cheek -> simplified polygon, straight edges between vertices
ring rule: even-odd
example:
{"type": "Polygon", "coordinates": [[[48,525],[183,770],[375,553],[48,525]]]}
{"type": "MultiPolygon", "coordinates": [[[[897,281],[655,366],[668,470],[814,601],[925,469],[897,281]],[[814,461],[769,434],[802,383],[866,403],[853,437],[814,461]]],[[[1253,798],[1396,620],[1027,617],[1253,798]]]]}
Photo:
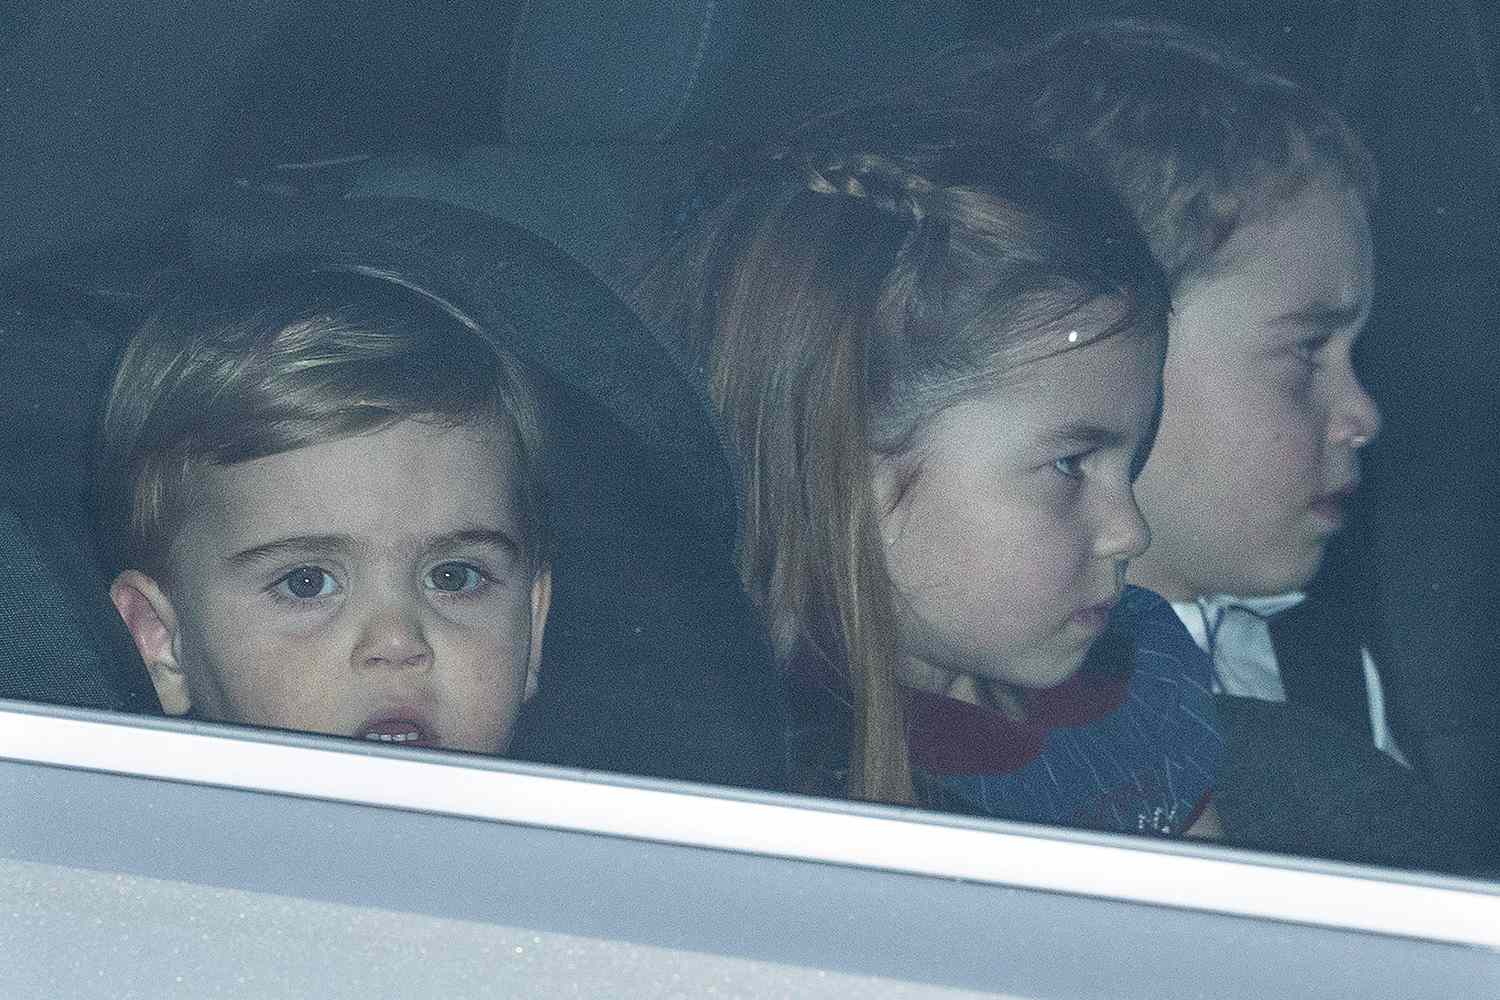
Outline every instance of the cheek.
{"type": "Polygon", "coordinates": [[[192,661],[211,673],[222,691],[246,712],[277,712],[276,718],[295,719],[307,703],[321,699],[327,679],[347,663],[352,643],[347,626],[336,614],[303,611],[295,613],[257,597],[208,591],[206,598],[195,611],[193,627],[185,628],[185,654],[191,650],[192,661]]]}
{"type": "Polygon", "coordinates": [[[1310,473],[1316,473],[1320,421],[1312,402],[1272,385],[1247,384],[1243,379],[1221,379],[1184,385],[1181,378],[1169,387],[1169,399],[1152,454],[1137,484],[1137,496],[1154,530],[1184,519],[1217,519],[1225,508],[1274,506],[1298,491],[1310,473]]]}
{"type": "Polygon", "coordinates": [[[440,670],[439,681],[452,687],[480,693],[492,702],[496,692],[524,682],[530,643],[529,600],[506,601],[503,607],[488,615],[475,615],[463,622],[448,620],[431,628],[429,635],[440,670]]]}
{"type": "Polygon", "coordinates": [[[1299,499],[1318,479],[1323,420],[1314,401],[1289,394],[1278,395],[1268,393],[1237,415],[1241,419],[1233,426],[1221,426],[1221,438],[1232,442],[1233,449],[1226,457],[1225,465],[1233,471],[1228,484],[1246,499],[1258,504],[1274,506],[1299,499]]]}
{"type": "Polygon", "coordinates": [[[1092,550],[1085,533],[1072,522],[1065,520],[1039,518],[1030,523],[1025,545],[1019,549],[1007,569],[1011,580],[1012,595],[1009,602],[1028,620],[1052,622],[1064,607],[1070,607],[1092,561],[1092,550]]]}
{"type": "Polygon", "coordinates": [[[1080,573],[1092,560],[1092,547],[1084,530],[1076,524],[1053,521],[1039,526],[1035,536],[1037,544],[1026,560],[1027,578],[1039,584],[1051,583],[1054,589],[1061,589],[1066,585],[1077,580],[1080,573]]]}
{"type": "Polygon", "coordinates": [[[1006,531],[997,528],[993,518],[976,517],[973,509],[955,501],[941,484],[928,484],[892,529],[888,528],[886,552],[888,568],[896,589],[917,604],[935,598],[946,598],[975,586],[981,577],[995,575],[996,565],[1008,559],[1016,541],[1006,531]]]}
{"type": "Polygon", "coordinates": [[[449,626],[428,633],[438,665],[443,667],[441,677],[450,687],[472,690],[492,688],[507,676],[517,644],[509,633],[502,633],[495,628],[474,627],[456,628],[449,626]]]}
{"type": "Polygon", "coordinates": [[[464,628],[455,628],[451,623],[432,639],[439,670],[432,680],[440,724],[457,748],[492,754],[504,750],[524,695],[530,645],[529,602],[525,615],[508,614],[502,622],[491,621],[464,628]]]}
{"type": "Polygon", "coordinates": [[[962,618],[990,628],[1023,627],[1040,612],[1057,606],[1057,598],[1074,584],[1089,555],[1086,540],[1062,522],[1028,510],[952,504],[941,511],[927,511],[920,527],[911,527],[887,550],[892,580],[907,602],[924,618],[962,618]]]}
{"type": "Polygon", "coordinates": [[[1149,457],[1135,485],[1137,501],[1154,533],[1166,524],[1181,521],[1185,506],[1211,489],[1213,475],[1220,467],[1203,459],[1236,448],[1237,442],[1221,441],[1223,412],[1233,384],[1222,384],[1217,371],[1199,372],[1178,355],[1179,345],[1175,340],[1169,349],[1169,358],[1164,374],[1162,414],[1149,457]]]}

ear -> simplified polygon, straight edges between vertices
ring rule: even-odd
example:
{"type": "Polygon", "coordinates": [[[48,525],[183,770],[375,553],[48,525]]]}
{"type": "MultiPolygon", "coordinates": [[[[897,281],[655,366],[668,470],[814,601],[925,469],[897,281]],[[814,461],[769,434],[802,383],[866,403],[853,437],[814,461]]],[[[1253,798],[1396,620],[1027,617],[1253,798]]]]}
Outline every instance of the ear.
{"type": "Polygon", "coordinates": [[[544,563],[534,576],[531,594],[531,638],[523,700],[528,700],[534,696],[538,688],[542,659],[543,638],[551,600],[552,580],[550,565],[544,563]]]}
{"type": "Polygon", "coordinates": [[[177,656],[176,615],[170,600],[154,579],[136,570],[126,570],[116,577],[110,587],[110,597],[131,636],[151,678],[163,710],[169,715],[178,716],[186,714],[192,706],[185,675],[177,656]]]}

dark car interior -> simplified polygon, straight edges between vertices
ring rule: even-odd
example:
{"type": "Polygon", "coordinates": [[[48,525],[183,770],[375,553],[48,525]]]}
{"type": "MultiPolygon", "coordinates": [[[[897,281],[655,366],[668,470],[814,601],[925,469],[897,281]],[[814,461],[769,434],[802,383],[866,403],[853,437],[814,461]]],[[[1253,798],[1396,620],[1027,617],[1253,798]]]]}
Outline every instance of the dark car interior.
{"type": "Polygon", "coordinates": [[[1500,366],[1500,124],[1494,92],[1500,15],[1483,3],[1437,2],[1420,12],[1378,2],[1009,4],[946,0],[926,4],[670,3],[303,3],[63,5],[17,0],[0,22],[0,630],[0,697],[139,713],[159,712],[148,679],[108,600],[90,540],[89,449],[105,379],[160,270],[184,264],[309,249],[442,272],[520,335],[514,350],[546,372],[561,463],[550,473],[561,538],[547,680],[524,716],[515,755],[545,763],[764,789],[782,788],[782,720],[769,645],[734,575],[735,502],[725,461],[701,400],[622,298],[691,210],[696,178],[719,151],[764,138],[833,102],[887,92],[936,52],[969,38],[1030,39],[1093,14],[1145,13],[1177,18],[1244,43],[1345,111],[1374,151],[1382,173],[1375,222],[1379,292],[1359,363],[1386,416],[1353,520],[1315,584],[1346,594],[1353,612],[1378,623],[1418,760],[1489,869],[1500,868],[1500,681],[1493,669],[1500,568],[1496,537],[1500,366]]]}

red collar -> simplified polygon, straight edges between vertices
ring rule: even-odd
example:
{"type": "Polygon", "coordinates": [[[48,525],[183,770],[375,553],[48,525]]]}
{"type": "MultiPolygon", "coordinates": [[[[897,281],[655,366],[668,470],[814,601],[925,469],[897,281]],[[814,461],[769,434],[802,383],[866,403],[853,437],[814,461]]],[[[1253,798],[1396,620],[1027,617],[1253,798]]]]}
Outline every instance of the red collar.
{"type": "Polygon", "coordinates": [[[1024,692],[1026,719],[1013,721],[1001,711],[923,691],[904,689],[908,744],[914,765],[935,774],[1002,774],[1021,769],[1041,752],[1050,729],[1085,726],[1115,710],[1124,700],[1129,678],[1080,673],[1052,688],[1024,692]]]}
{"type": "MultiPolygon", "coordinates": [[[[1125,699],[1129,676],[1089,672],[1087,668],[1053,688],[1027,690],[1023,696],[1027,717],[1014,721],[1000,711],[921,690],[902,688],[908,745],[913,765],[935,774],[1001,774],[1016,771],[1040,754],[1050,729],[1084,727],[1114,711],[1125,699]]],[[[847,683],[823,657],[805,654],[794,657],[787,669],[802,680],[847,695],[847,683]]]]}

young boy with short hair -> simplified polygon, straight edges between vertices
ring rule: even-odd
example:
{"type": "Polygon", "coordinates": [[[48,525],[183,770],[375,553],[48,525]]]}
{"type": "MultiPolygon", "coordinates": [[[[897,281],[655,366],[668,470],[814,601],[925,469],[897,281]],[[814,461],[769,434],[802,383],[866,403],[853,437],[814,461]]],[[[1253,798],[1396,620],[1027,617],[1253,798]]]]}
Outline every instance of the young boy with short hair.
{"type": "Polygon", "coordinates": [[[116,575],[109,591],[168,714],[313,732],[384,743],[491,753],[505,752],[519,707],[536,689],[551,584],[548,534],[539,476],[544,456],[533,390],[521,369],[460,308],[396,274],[360,267],[283,261],[240,272],[195,272],[146,322],[124,351],[104,409],[97,465],[97,500],[102,542],[116,575]]]}
{"type": "Polygon", "coordinates": [[[970,76],[965,85],[972,100],[1010,106],[1024,132],[1048,154],[1113,189],[1135,215],[1170,279],[1174,307],[1164,379],[1164,410],[1152,455],[1136,485],[1137,499],[1153,531],[1150,549],[1130,565],[1130,581],[1165,595],[1196,639],[1214,658],[1218,687],[1227,694],[1308,704],[1367,732],[1375,746],[1405,764],[1387,718],[1383,681],[1350,616],[1347,635],[1305,628],[1280,643],[1273,615],[1304,616],[1302,589],[1315,574],[1359,479],[1359,451],[1379,434],[1380,415],[1352,368],[1352,350],[1370,312],[1373,276],[1369,210],[1375,187],[1372,158],[1336,112],[1293,83],[1175,24],[1126,20],[1087,25],[970,76]]]}

